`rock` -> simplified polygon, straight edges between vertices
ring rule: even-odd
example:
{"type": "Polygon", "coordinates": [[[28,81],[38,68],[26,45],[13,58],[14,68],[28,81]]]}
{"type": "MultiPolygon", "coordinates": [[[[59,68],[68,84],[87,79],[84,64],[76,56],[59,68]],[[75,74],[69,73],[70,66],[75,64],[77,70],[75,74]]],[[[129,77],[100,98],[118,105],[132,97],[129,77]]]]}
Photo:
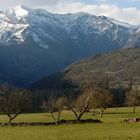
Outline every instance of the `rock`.
{"type": "Polygon", "coordinates": [[[126,118],[128,119],[124,119],[123,122],[132,123],[140,123],[140,118],[126,118]]]}

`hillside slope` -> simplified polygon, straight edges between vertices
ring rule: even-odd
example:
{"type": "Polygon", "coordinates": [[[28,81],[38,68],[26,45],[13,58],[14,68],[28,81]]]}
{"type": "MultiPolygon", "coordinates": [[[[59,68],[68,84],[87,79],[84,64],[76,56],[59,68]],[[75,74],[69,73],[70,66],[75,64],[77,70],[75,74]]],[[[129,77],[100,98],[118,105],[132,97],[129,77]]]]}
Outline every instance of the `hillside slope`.
{"type": "Polygon", "coordinates": [[[136,84],[140,85],[140,48],[132,48],[134,49],[129,49],[121,50],[116,52],[110,53],[105,54],[87,58],[73,64],[68,67],[63,71],[59,73],[54,74],[39,81],[33,85],[33,88],[38,89],[47,89],[54,88],[58,89],[65,88],[72,85],[76,86],[80,86],[87,82],[95,82],[100,81],[104,82],[105,80],[106,75],[111,79],[112,83],[112,84],[127,83],[128,83],[131,77],[132,77],[134,85],[135,84],[136,84]]]}

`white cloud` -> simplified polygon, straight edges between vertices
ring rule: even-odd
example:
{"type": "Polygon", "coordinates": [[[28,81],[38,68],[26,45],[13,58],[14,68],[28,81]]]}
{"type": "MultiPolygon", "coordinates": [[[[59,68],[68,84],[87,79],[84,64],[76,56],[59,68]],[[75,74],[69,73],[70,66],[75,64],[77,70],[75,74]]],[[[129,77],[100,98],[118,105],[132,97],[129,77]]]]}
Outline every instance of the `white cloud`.
{"type": "MultiPolygon", "coordinates": [[[[139,24],[140,26],[140,9],[139,9],[135,7],[131,7],[121,8],[115,5],[111,4],[109,4],[111,0],[99,0],[97,1],[101,4],[98,5],[94,4],[89,4],[85,2],[79,2],[82,0],[0,0],[0,9],[5,9],[8,7],[12,7],[20,4],[31,7],[32,8],[43,8],[49,11],[56,13],[69,13],[80,12],[84,12],[96,15],[103,15],[120,20],[120,21],[127,22],[131,24],[139,24]]],[[[127,6],[129,6],[128,1],[134,3],[140,2],[140,0],[123,0],[123,3],[126,3],[127,6]]],[[[120,0],[118,0],[119,3],[120,0]]]]}
{"type": "Polygon", "coordinates": [[[64,3],[64,4],[69,1],[70,2],[76,2],[80,0],[0,0],[0,9],[7,9],[9,7],[14,7],[18,5],[23,5],[28,6],[32,8],[37,6],[40,7],[44,6],[45,5],[51,6],[56,5],[60,3],[64,3]]]}
{"type": "Polygon", "coordinates": [[[53,6],[45,6],[44,8],[48,10],[49,11],[56,13],[63,13],[61,14],[67,13],[84,12],[92,14],[99,16],[100,15],[104,15],[109,17],[114,18],[121,21],[130,23],[135,25],[140,24],[140,9],[134,8],[136,7],[121,8],[114,5],[106,4],[96,5],[92,4],[88,4],[80,2],[59,2],[59,3],[53,6]]]}

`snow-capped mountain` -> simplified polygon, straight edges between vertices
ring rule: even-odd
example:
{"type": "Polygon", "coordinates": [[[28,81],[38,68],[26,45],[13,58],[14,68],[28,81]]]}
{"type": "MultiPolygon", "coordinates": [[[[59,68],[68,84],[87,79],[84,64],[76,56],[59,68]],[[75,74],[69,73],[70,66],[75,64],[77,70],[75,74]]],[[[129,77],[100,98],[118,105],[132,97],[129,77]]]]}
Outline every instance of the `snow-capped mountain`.
{"type": "MultiPolygon", "coordinates": [[[[69,37],[66,40],[71,41],[75,44],[79,44],[79,40],[81,39],[81,35],[83,36],[82,41],[83,41],[87,44],[88,39],[89,41],[89,35],[91,39],[97,41],[96,38],[104,36],[105,33],[107,38],[108,39],[112,41],[118,41],[118,42],[120,46],[118,47],[122,47],[126,42],[129,36],[133,35],[133,33],[132,26],[128,24],[119,22],[119,21],[102,16],[97,17],[95,16],[84,13],[68,14],[63,15],[55,14],[50,13],[44,10],[38,9],[30,9],[26,7],[20,5],[16,7],[9,9],[6,11],[1,11],[0,14],[0,43],[2,44],[9,45],[18,43],[19,44],[23,42],[27,39],[29,38],[40,46],[47,48],[51,47],[51,42],[57,42],[61,44],[63,44],[63,39],[65,39],[65,37],[69,37]]],[[[89,42],[92,43],[94,42],[89,42]]]]}
{"type": "Polygon", "coordinates": [[[87,56],[94,54],[106,52],[116,50],[122,48],[134,47],[139,46],[140,40],[140,28],[124,23],[118,21],[104,16],[96,16],[85,13],[65,14],[54,14],[41,9],[31,9],[24,6],[19,5],[19,6],[4,11],[0,11],[0,65],[4,65],[0,70],[0,81],[9,81],[16,84],[30,84],[48,74],[52,73],[61,69],[75,61],[87,56]]]}

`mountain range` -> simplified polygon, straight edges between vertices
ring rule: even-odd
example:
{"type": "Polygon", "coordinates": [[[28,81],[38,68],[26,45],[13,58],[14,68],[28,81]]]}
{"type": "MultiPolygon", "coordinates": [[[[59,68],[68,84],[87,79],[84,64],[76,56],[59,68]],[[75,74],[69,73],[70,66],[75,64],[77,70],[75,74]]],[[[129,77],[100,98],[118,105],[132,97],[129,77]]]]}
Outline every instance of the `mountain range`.
{"type": "Polygon", "coordinates": [[[51,13],[45,10],[39,9],[31,9],[24,6],[19,5],[19,6],[2,11],[0,11],[0,76],[0,83],[4,82],[8,82],[20,86],[29,86],[40,79],[48,75],[63,69],[70,64],[76,61],[91,55],[99,54],[103,53],[117,50],[122,49],[140,47],[140,30],[139,26],[135,26],[125,23],[103,16],[99,16],[91,15],[86,13],[62,14],[57,14],[51,13]]]}

